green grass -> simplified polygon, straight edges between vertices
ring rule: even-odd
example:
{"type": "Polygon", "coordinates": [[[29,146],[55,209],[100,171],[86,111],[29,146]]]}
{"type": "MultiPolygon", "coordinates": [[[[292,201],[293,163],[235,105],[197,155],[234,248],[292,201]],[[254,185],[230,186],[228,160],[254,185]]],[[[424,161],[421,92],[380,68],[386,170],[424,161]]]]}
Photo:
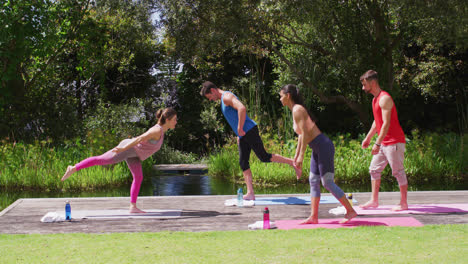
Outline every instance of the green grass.
{"type": "Polygon", "coordinates": [[[465,263],[468,258],[468,225],[434,225],[415,228],[401,227],[362,227],[350,229],[332,229],[245,231],[202,232],[197,233],[177,232],[145,233],[83,234],[27,235],[0,235],[0,253],[3,263],[205,263],[465,263]]]}
{"type": "MultiPolygon", "coordinates": [[[[468,170],[466,161],[468,152],[463,147],[465,139],[455,134],[441,134],[430,133],[421,135],[416,131],[407,137],[405,157],[405,168],[410,186],[418,186],[427,185],[436,186],[440,189],[449,188],[454,185],[466,187],[466,171],[468,170]]],[[[368,169],[372,156],[369,149],[362,149],[361,144],[364,134],[357,139],[353,139],[346,135],[331,136],[335,146],[335,182],[353,185],[371,184],[368,169]]],[[[297,183],[294,172],[290,166],[281,164],[262,163],[252,152],[250,161],[254,184],[271,186],[297,183]]],[[[209,163],[209,174],[226,178],[234,182],[241,182],[243,178],[238,163],[238,152],[236,142],[233,140],[217,153],[210,156],[209,163]]],[[[278,154],[290,158],[294,157],[296,145],[296,140],[280,141],[270,135],[264,132],[262,139],[268,152],[278,154]]],[[[302,183],[307,183],[310,166],[311,149],[307,148],[304,161],[302,183]]],[[[392,175],[389,166],[383,172],[383,180],[396,186],[396,181],[392,175]]]]}

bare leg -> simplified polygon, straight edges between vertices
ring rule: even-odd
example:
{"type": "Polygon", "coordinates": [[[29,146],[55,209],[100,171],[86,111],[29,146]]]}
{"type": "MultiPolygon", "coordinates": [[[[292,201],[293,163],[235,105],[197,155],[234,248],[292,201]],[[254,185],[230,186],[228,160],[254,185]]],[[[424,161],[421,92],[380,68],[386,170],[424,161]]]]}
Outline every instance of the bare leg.
{"type": "Polygon", "coordinates": [[[320,197],[311,197],[311,215],[305,220],[300,223],[301,224],[317,224],[318,222],[318,211],[320,199],[320,197]]]}
{"type": "Polygon", "coordinates": [[[63,181],[67,179],[67,178],[71,176],[71,174],[75,173],[76,171],[76,167],[74,166],[68,166],[66,171],[64,175],[61,179],[61,181],[63,181]]]}
{"type": "Polygon", "coordinates": [[[381,180],[380,179],[378,180],[373,180],[371,181],[372,185],[372,196],[371,200],[366,203],[362,205],[359,206],[364,209],[377,208],[379,205],[378,198],[381,180]]]}
{"type": "Polygon", "coordinates": [[[136,203],[131,203],[129,211],[131,213],[145,213],[147,212],[140,210],[138,207],[137,209],[136,203]]]}
{"type": "Polygon", "coordinates": [[[351,219],[357,216],[357,214],[351,205],[346,197],[346,195],[345,195],[339,199],[340,203],[345,207],[347,212],[346,213],[344,219],[343,219],[338,223],[343,224],[349,222],[351,219]]]}
{"type": "Polygon", "coordinates": [[[392,207],[392,211],[399,211],[408,210],[407,195],[407,191],[408,185],[403,185],[405,186],[400,186],[400,195],[401,193],[400,203],[399,205],[393,208],[392,207]]]}
{"type": "Polygon", "coordinates": [[[255,196],[253,187],[252,182],[252,174],[251,169],[248,169],[244,171],[243,172],[244,179],[247,187],[247,193],[243,197],[244,200],[255,200],[255,196]]]}
{"type": "Polygon", "coordinates": [[[297,179],[301,179],[300,178],[302,175],[302,169],[295,166],[294,165],[294,160],[292,159],[286,158],[282,156],[276,154],[272,154],[272,157],[271,162],[288,164],[289,165],[293,167],[295,171],[297,179]]]}

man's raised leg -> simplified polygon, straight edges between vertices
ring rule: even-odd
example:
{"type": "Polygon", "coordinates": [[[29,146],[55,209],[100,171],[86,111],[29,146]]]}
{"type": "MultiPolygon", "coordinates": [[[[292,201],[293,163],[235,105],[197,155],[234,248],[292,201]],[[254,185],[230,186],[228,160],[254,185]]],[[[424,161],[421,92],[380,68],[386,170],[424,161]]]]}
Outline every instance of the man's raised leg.
{"type": "Polygon", "coordinates": [[[294,165],[294,160],[289,158],[284,157],[276,154],[272,154],[271,162],[288,164],[289,165],[293,167],[295,171],[297,179],[301,179],[300,178],[302,174],[302,169],[295,166],[294,165]]]}

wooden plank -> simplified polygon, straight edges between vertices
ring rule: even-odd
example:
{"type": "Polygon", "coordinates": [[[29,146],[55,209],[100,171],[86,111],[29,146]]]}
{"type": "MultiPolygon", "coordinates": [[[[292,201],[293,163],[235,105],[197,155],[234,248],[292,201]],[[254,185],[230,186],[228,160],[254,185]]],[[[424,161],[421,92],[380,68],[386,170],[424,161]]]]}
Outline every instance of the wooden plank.
{"type": "MultiPolygon", "coordinates": [[[[225,230],[247,230],[247,226],[262,219],[262,206],[240,208],[224,206],[224,200],[236,197],[232,195],[194,196],[173,196],[139,197],[138,204],[141,209],[182,209],[181,217],[172,219],[82,219],[69,222],[53,223],[43,223],[39,220],[48,212],[64,210],[66,200],[71,200],[72,210],[127,209],[129,205],[129,197],[75,198],[52,198],[20,199],[0,213],[0,233],[20,234],[81,233],[143,232],[176,231],[202,231],[225,230]]],[[[439,191],[435,192],[409,192],[408,197],[409,204],[425,204],[436,203],[440,204],[457,203],[468,203],[468,191],[439,191]]],[[[310,215],[310,205],[269,205],[271,220],[304,219],[310,215]]],[[[468,224],[468,213],[454,213],[452,214],[430,214],[410,215],[424,224],[468,224]]],[[[380,197],[380,204],[384,205],[395,204],[399,202],[399,192],[381,192],[380,197]]],[[[336,208],[339,204],[321,204],[319,208],[319,218],[342,218],[328,213],[329,209],[336,208]]],[[[360,203],[364,203],[371,198],[371,193],[353,193],[353,197],[360,203]]],[[[307,194],[279,194],[275,195],[257,195],[257,197],[286,196],[309,195],[307,194]]],[[[380,215],[379,217],[391,216],[397,217],[406,215],[380,215]]],[[[361,216],[357,218],[376,217],[374,216],[361,216]]],[[[328,192],[321,195],[330,195],[328,192]]]]}
{"type": "Polygon", "coordinates": [[[161,164],[159,165],[154,165],[154,168],[160,170],[205,170],[209,167],[205,164],[161,164]]]}
{"type": "Polygon", "coordinates": [[[154,165],[153,168],[160,171],[169,172],[204,172],[208,170],[208,166],[205,164],[161,164],[159,165],[154,165]]]}
{"type": "Polygon", "coordinates": [[[17,200],[6,208],[0,212],[0,216],[4,215],[5,214],[11,210],[23,201],[22,199],[19,199],[17,200]]]}

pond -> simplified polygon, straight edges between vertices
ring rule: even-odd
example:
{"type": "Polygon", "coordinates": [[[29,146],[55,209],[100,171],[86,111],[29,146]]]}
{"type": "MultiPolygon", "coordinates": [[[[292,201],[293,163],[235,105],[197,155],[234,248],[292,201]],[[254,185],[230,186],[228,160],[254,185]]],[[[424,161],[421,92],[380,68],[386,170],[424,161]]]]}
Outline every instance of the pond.
{"type": "MultiPolygon", "coordinates": [[[[145,178],[140,190],[140,196],[168,196],[191,195],[235,195],[238,188],[243,186],[231,183],[226,180],[202,174],[183,175],[171,174],[165,175],[154,175],[145,178]]],[[[7,207],[16,200],[22,198],[50,198],[73,197],[129,197],[129,185],[124,187],[114,188],[106,190],[77,192],[64,192],[10,191],[2,190],[0,194],[0,211],[7,207]]],[[[309,193],[309,184],[302,184],[273,187],[255,187],[256,194],[274,194],[309,193]]],[[[370,192],[370,184],[350,185],[338,184],[345,192],[370,192]]],[[[464,189],[464,186],[440,186],[436,187],[432,186],[418,187],[410,186],[410,191],[423,190],[451,190],[464,189]]],[[[398,191],[398,187],[396,183],[382,181],[381,191],[398,191]]],[[[326,192],[322,186],[322,191],[326,192]]]]}
{"type": "MultiPolygon", "coordinates": [[[[165,175],[153,175],[150,177],[146,177],[141,187],[139,196],[169,196],[192,195],[235,195],[238,188],[243,186],[231,183],[226,180],[202,174],[183,175],[171,174],[165,175]]],[[[130,197],[130,186],[123,186],[125,187],[114,188],[106,190],[75,192],[49,192],[27,191],[8,191],[2,190],[0,194],[0,210],[2,210],[18,199],[25,198],[51,198],[74,197],[130,197]]],[[[309,189],[307,185],[302,185],[295,186],[286,186],[275,188],[255,188],[256,194],[279,193],[308,193],[309,189]]]]}

